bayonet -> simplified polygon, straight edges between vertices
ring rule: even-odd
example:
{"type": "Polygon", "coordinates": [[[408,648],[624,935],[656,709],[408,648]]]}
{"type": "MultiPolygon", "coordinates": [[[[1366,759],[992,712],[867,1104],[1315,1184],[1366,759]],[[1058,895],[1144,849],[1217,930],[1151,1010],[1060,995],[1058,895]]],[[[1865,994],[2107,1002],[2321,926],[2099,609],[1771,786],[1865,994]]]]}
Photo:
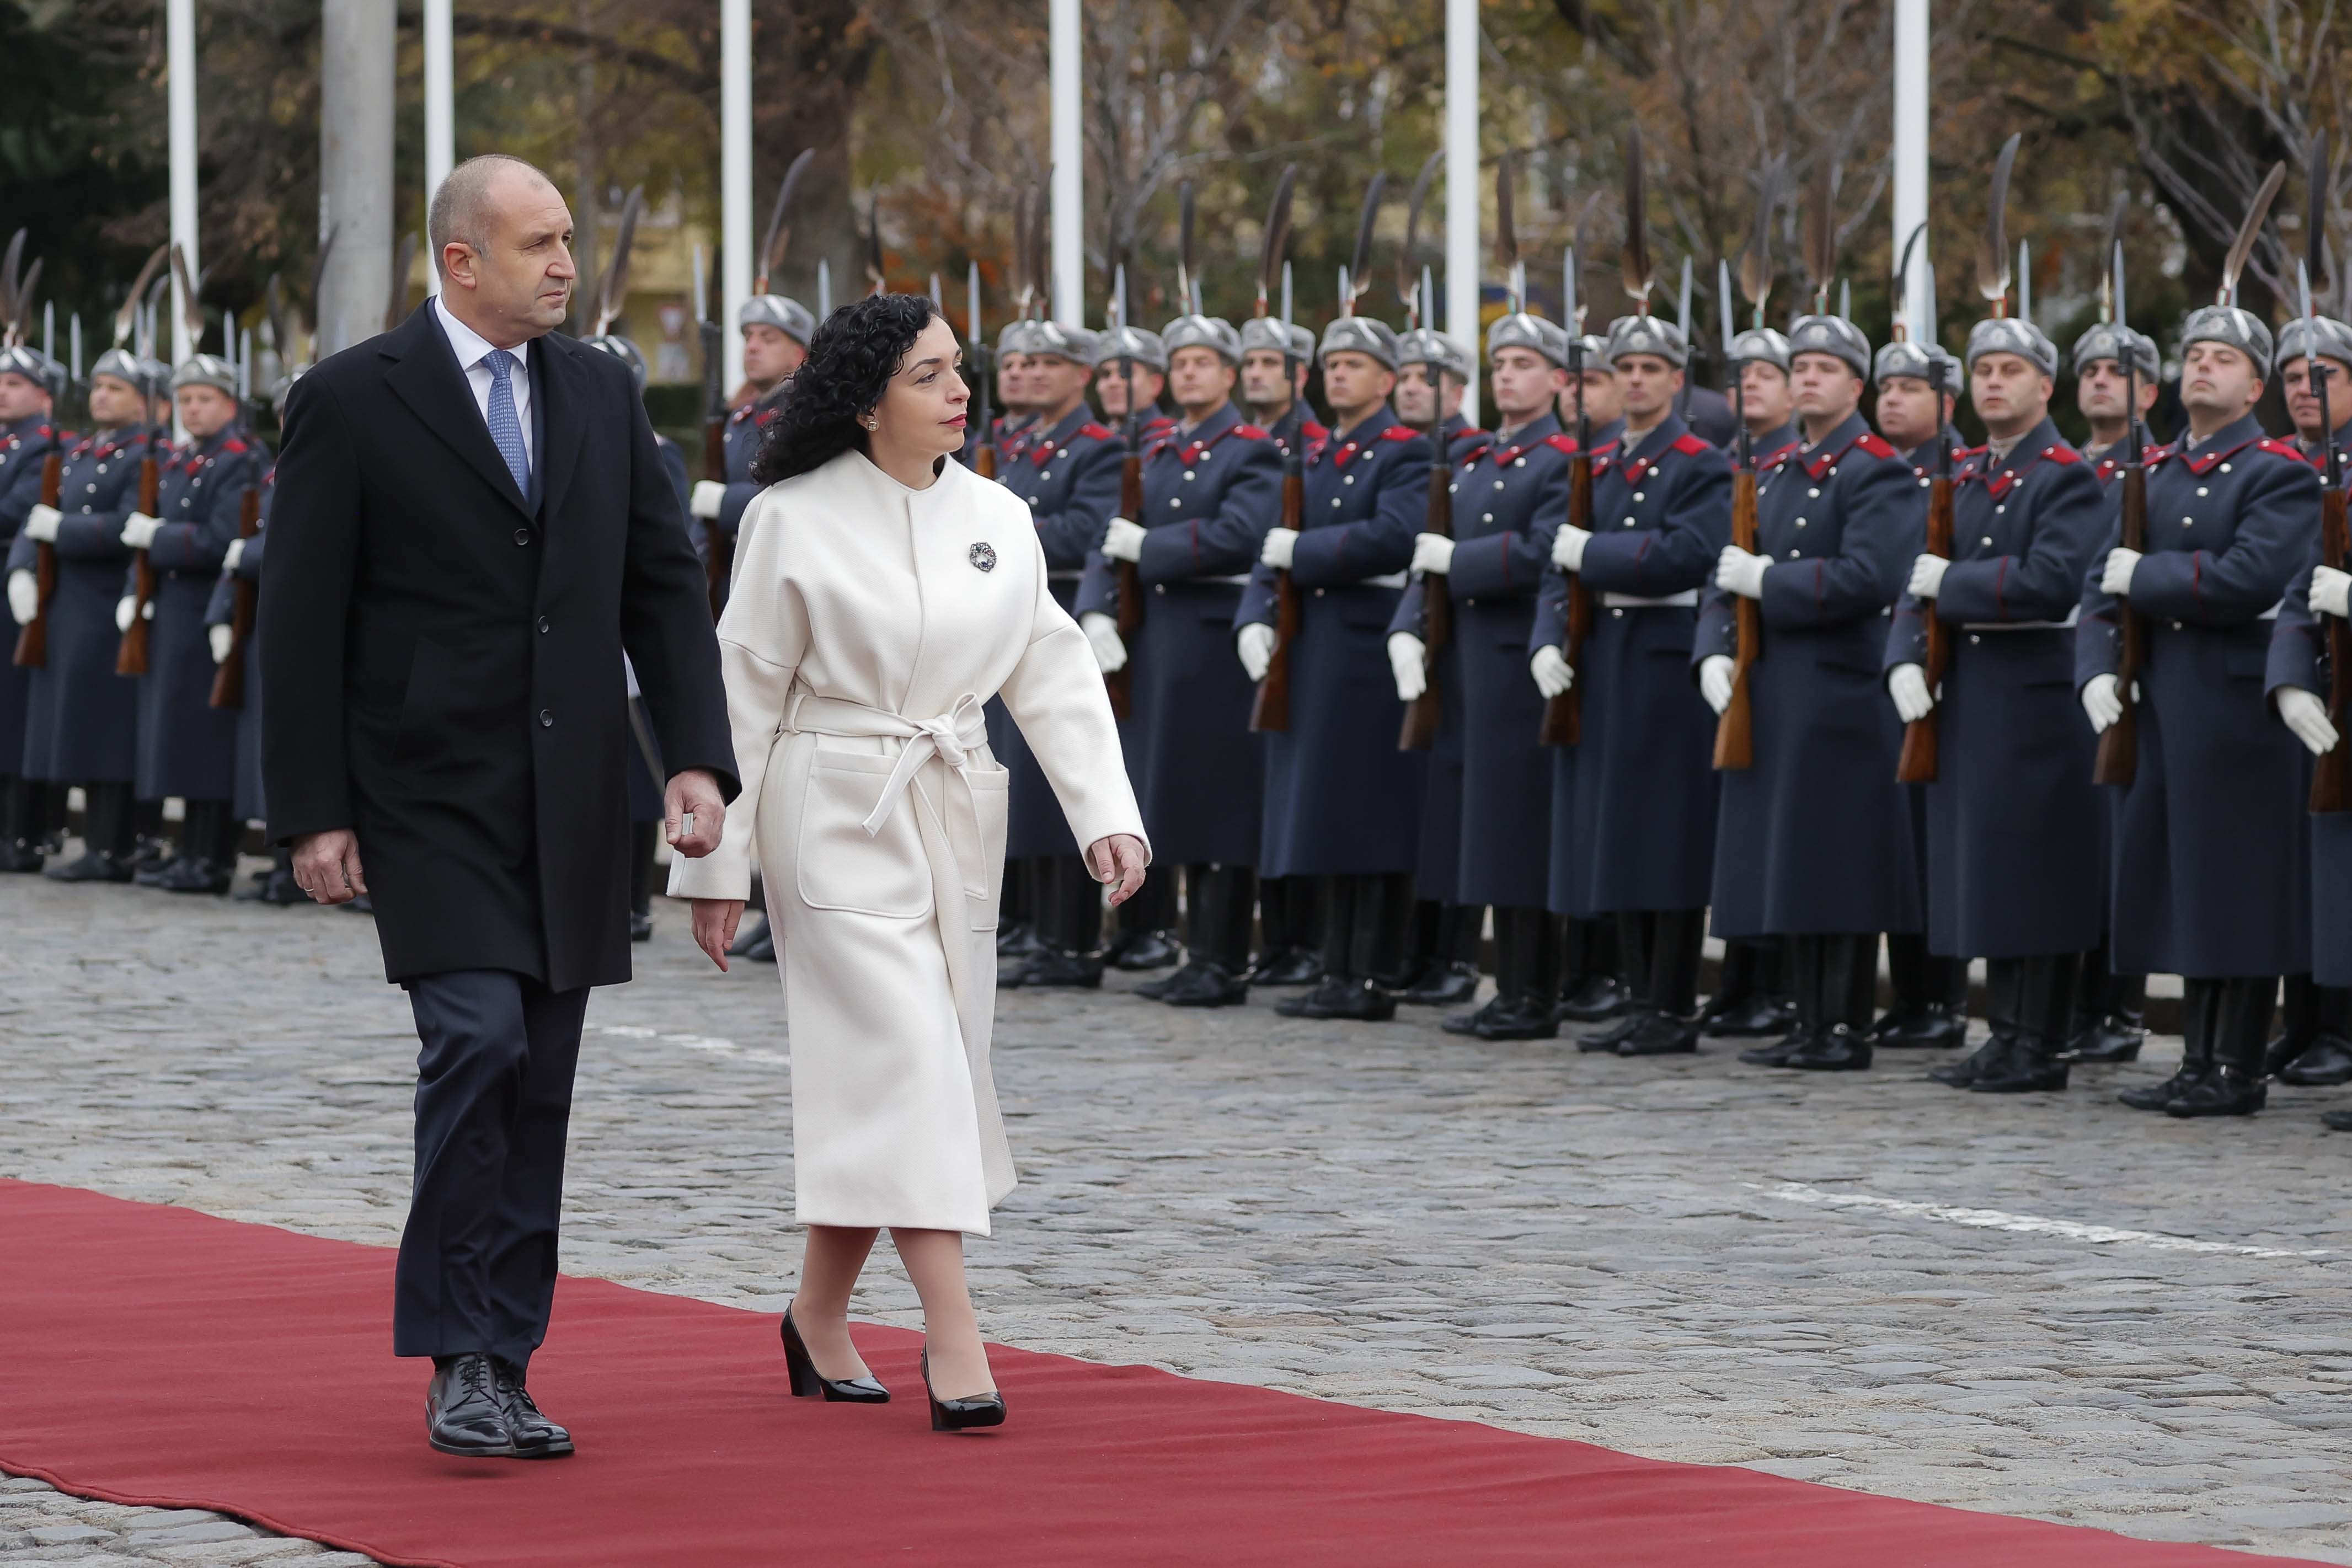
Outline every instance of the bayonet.
{"type": "Polygon", "coordinates": [[[1192,181],[1181,183],[1179,193],[1179,225],[1177,266],[1180,308],[1197,315],[1194,256],[1195,195],[1192,181]]]}
{"type": "Polygon", "coordinates": [[[1624,243],[1621,257],[1621,278],[1625,294],[1634,301],[1636,314],[1647,316],[1650,311],[1649,296],[1654,285],[1646,237],[1645,207],[1645,178],[1641,131],[1638,123],[1629,127],[1625,138],[1624,243]]]}
{"type": "Polygon", "coordinates": [[[1916,226],[1902,247],[1894,279],[1893,292],[1895,303],[1891,315],[1891,336],[1893,340],[1903,341],[1909,339],[1911,301],[1909,298],[1908,282],[1914,255],[1926,235],[1927,225],[1924,221],[1916,226]]]}
{"type": "Polygon", "coordinates": [[[1342,314],[1354,314],[1354,301],[1371,287],[1370,255],[1380,206],[1385,189],[1386,172],[1381,170],[1373,174],[1363,199],[1351,261],[1347,272],[1348,281],[1342,314]]]}
{"type": "Polygon", "coordinates": [[[759,254],[760,263],[752,291],[756,294],[769,294],[771,276],[780,268],[790,244],[791,231],[788,219],[799,184],[813,160],[814,148],[805,148],[794,157],[782,180],[759,254]]]}
{"type": "Polygon", "coordinates": [[[1805,215],[1806,260],[1816,314],[1828,314],[1831,289],[1836,270],[1837,228],[1835,207],[1838,172],[1828,149],[1821,151],[1811,193],[1805,215]]]}
{"type": "Polygon", "coordinates": [[[1279,277],[1283,286],[1286,303],[1282,319],[1286,331],[1289,323],[1287,265],[1284,258],[1291,219],[1293,193],[1297,171],[1296,164],[1287,164],[1282,170],[1265,220],[1255,297],[1256,315],[1266,315],[1270,293],[1279,277]]]}
{"type": "Polygon", "coordinates": [[[2019,319],[2030,321],[2032,318],[2032,284],[2030,242],[2021,237],[2018,243],[2017,280],[2019,319]]]}
{"type": "Polygon", "coordinates": [[[1761,168],[1759,182],[1759,203],[1750,238],[1740,257],[1739,278],[1742,294],[1751,308],[1753,328],[1764,326],[1764,311],[1773,281],[1770,231],[1770,222],[1780,200],[1780,191],[1786,170],[1785,159],[1769,158],[1761,168]]]}
{"type": "Polygon", "coordinates": [[[2004,143],[1996,160],[1989,191],[1988,225],[1979,244],[1977,260],[1979,290],[1990,306],[1995,319],[2007,316],[2007,298],[2011,283],[2009,254],[2005,238],[2005,208],[2011,172],[2021,141],[2021,133],[2013,133],[2004,143]]]}
{"type": "Polygon", "coordinates": [[[116,314],[114,331],[114,346],[121,347],[131,341],[140,326],[139,314],[151,281],[165,264],[171,251],[167,243],[159,246],[152,251],[135,277],[116,314]]]}
{"type": "Polygon", "coordinates": [[[1438,149],[1424,161],[1410,190],[1404,237],[1398,256],[1397,272],[1399,302],[1407,308],[1410,326],[1435,328],[1433,319],[1419,316],[1412,277],[1412,269],[1420,265],[1418,256],[1418,231],[1422,214],[1433,179],[1444,161],[1444,148],[1438,149]]]}
{"type": "Polygon", "coordinates": [[[200,302],[198,284],[190,276],[183,248],[174,242],[170,248],[171,275],[177,280],[181,291],[182,322],[187,335],[190,354],[201,351],[205,325],[205,314],[200,302]]]}
{"type": "Polygon", "coordinates": [[[2236,307],[2240,277],[2286,174],[2284,161],[2274,163],[2254,195],[2239,231],[2227,256],[2216,296],[2216,304],[2236,307]]]}
{"type": "Polygon", "coordinates": [[[870,293],[878,296],[887,292],[887,274],[883,242],[879,228],[878,194],[869,198],[866,240],[866,273],[871,286],[870,293]]]}

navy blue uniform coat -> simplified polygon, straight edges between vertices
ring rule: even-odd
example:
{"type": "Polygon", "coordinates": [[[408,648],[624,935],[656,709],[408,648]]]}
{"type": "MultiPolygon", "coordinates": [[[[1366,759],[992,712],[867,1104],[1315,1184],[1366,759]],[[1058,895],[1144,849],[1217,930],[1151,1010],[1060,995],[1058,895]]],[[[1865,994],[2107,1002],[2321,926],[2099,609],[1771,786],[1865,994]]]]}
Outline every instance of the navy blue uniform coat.
{"type": "MultiPolygon", "coordinates": [[[[41,498],[41,476],[47,455],[72,443],[71,435],[59,432],[48,416],[37,414],[0,427],[0,550],[13,544],[30,510],[41,498]]],[[[22,764],[32,672],[15,666],[13,659],[0,658],[0,776],[17,774],[22,764]]],[[[13,632],[7,644],[13,649],[13,632]]]]}
{"type": "MultiPolygon", "coordinates": [[[[2312,815],[2308,822],[2311,848],[2311,970],[2317,984],[2335,987],[2352,986],[2352,812],[2312,815]]],[[[2266,695],[2274,706],[2281,687],[2295,686],[2326,698],[2332,689],[2333,677],[2326,654],[2326,627],[2308,607],[2312,568],[2320,563],[2316,534],[2304,567],[2288,587],[2273,634],[2266,670],[2266,695]]],[[[2352,476],[2352,442],[2347,438],[2351,426],[2339,426],[2336,434],[2340,473],[2352,476]]],[[[2316,472],[2325,475],[2325,451],[2297,440],[2316,472]]],[[[2339,737],[2339,747],[2352,743],[2339,737]]]]}
{"type": "MultiPolygon", "coordinates": [[[[247,640],[243,654],[245,668],[242,708],[236,713],[236,777],[232,800],[234,815],[246,821],[266,821],[267,813],[261,766],[262,698],[257,627],[247,640]]],[[[235,585],[241,581],[253,584],[257,591],[266,548],[268,517],[274,502],[274,465],[261,478],[261,531],[247,540],[235,569],[221,571],[205,613],[206,627],[234,624],[235,585]]]]}
{"type": "MultiPolygon", "coordinates": [[[[242,437],[225,432],[194,447],[175,448],[162,468],[157,515],[163,522],[148,550],[156,582],[149,642],[149,673],[139,679],[136,790],[138,798],[228,800],[234,794],[236,715],[209,706],[214,672],[205,624],[205,613],[230,540],[236,539],[245,493],[257,480],[256,454],[242,437]]],[[[122,592],[133,591],[127,574],[122,592]]]]}

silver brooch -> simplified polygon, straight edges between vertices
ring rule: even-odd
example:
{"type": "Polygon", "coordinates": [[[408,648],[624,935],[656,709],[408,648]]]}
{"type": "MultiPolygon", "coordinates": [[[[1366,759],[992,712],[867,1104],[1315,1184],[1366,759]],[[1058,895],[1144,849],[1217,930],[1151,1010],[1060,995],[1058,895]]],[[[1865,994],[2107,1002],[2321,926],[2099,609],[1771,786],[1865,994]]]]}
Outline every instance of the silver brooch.
{"type": "Polygon", "coordinates": [[[996,553],[992,546],[985,542],[972,544],[968,553],[968,559],[972,566],[982,572],[992,571],[998,561],[996,553]]]}

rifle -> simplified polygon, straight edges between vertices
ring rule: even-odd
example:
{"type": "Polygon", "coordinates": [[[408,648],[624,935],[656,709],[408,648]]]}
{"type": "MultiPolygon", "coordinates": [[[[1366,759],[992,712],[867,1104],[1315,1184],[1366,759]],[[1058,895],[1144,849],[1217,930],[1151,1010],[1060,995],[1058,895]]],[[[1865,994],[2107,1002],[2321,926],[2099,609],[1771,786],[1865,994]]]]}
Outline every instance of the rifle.
{"type": "MultiPolygon", "coordinates": [[[[1566,517],[1567,526],[1585,529],[1591,528],[1592,479],[1591,426],[1583,394],[1584,351],[1581,330],[1581,309],[1577,290],[1577,258],[1572,246],[1567,253],[1563,276],[1564,317],[1570,335],[1570,381],[1577,392],[1577,435],[1570,467],[1570,491],[1566,517]]],[[[1538,728],[1538,744],[1549,747],[1577,745],[1580,738],[1580,690],[1574,683],[1547,701],[1538,728]]],[[[1571,673],[1577,669],[1592,612],[1591,596],[1580,573],[1566,573],[1566,625],[1561,652],[1571,673]]]]}
{"type": "MultiPolygon", "coordinates": [[[[1421,695],[1405,707],[1399,740],[1400,751],[1424,751],[1433,747],[1442,716],[1442,699],[1435,673],[1439,657],[1452,642],[1454,620],[1448,579],[1443,574],[1420,577],[1422,593],[1419,635],[1425,648],[1424,667],[1429,675],[1421,695]]],[[[1452,528],[1451,467],[1445,444],[1442,373],[1433,360],[1423,367],[1430,381],[1431,417],[1426,434],[1432,448],[1423,531],[1451,538],[1452,528]]],[[[1433,281],[1423,268],[1422,319],[1433,323],[1433,281]]]]}
{"type": "MultiPolygon", "coordinates": [[[[2323,563],[2340,572],[2352,554],[2352,537],[2347,537],[2347,497],[2328,392],[2330,371],[2320,353],[2312,293],[2315,276],[2324,290],[2328,282],[2325,271],[2326,199],[2329,165],[2325,131],[2315,134],[2307,164],[2308,210],[2305,218],[2308,249],[2300,277],[2307,369],[2318,404],[2326,453],[2320,531],[2323,563]]],[[[2352,625],[2341,617],[2323,617],[2328,676],[2327,703],[2331,720],[2344,735],[2348,707],[2352,707],[2352,625]]],[[[2352,768],[2347,768],[2347,747],[2342,742],[2316,759],[2309,804],[2312,813],[2335,813],[2352,810],[2352,768]]]]}
{"type": "MultiPolygon", "coordinates": [[[[131,620],[119,646],[115,673],[122,675],[143,676],[149,670],[149,612],[159,584],[148,549],[134,550],[133,601],[131,620]]],[[[152,430],[140,465],[138,511],[152,517],[159,505],[160,465],[154,454],[155,444],[163,438],[162,429],[152,430]]]]}
{"type": "MultiPolygon", "coordinates": [[[[53,541],[37,541],[36,555],[37,609],[34,617],[21,628],[14,653],[14,665],[29,669],[46,667],[47,611],[57,587],[58,556],[53,541]]],[[[41,505],[56,508],[61,497],[63,455],[54,447],[44,458],[41,484],[41,505]]]]}
{"type": "MultiPolygon", "coordinates": [[[[1931,336],[1927,344],[1928,381],[1938,425],[1937,471],[1932,480],[1923,552],[1949,560],[1954,546],[1954,503],[1950,443],[1941,423],[1947,367],[1931,336]]],[[[1935,781],[1939,772],[1939,703],[1917,719],[1907,722],[1897,761],[1896,779],[1899,783],[1922,784],[1935,781]]],[[[1952,657],[1950,630],[1933,601],[1923,601],[1925,646],[1922,669],[1929,694],[1937,694],[1952,657]]],[[[1896,308],[1891,335],[1898,341],[1907,337],[1904,292],[1907,284],[1912,247],[1925,232],[1923,222],[1905,246],[1895,278],[1896,308]]],[[[1996,204],[1992,222],[1998,234],[2005,192],[2005,178],[1996,178],[1992,199],[1996,204]]],[[[1993,307],[1996,318],[2006,313],[2006,287],[1993,307]]]]}
{"type": "MultiPolygon", "coordinates": [[[[1712,763],[1717,770],[1745,770],[1752,766],[1754,743],[1750,672],[1763,653],[1760,603],[1744,596],[1733,595],[1735,642],[1732,691],[1719,719],[1712,763]]],[[[1735,356],[1728,261],[1717,266],[1724,363],[1731,382],[1738,441],[1730,532],[1732,544],[1752,554],[1758,549],[1758,486],[1752,437],[1744,415],[1744,368],[1735,356]]],[[[1751,310],[1754,324],[1760,328],[1772,281],[1769,224],[1779,202],[1782,165],[1778,159],[1767,161],[1760,173],[1759,202],[1753,230],[1740,260],[1739,287],[1751,310]]]]}
{"type": "MultiPolygon", "coordinates": [[[[235,577],[232,587],[231,640],[227,655],[217,668],[210,696],[211,707],[236,710],[245,707],[245,656],[257,611],[257,583],[240,573],[235,577]]],[[[261,530],[261,497],[257,484],[244,491],[238,529],[240,539],[250,540],[261,530]]]]}
{"type": "Polygon", "coordinates": [[[998,454],[993,441],[992,367],[989,347],[984,337],[980,292],[980,274],[977,261],[968,264],[968,339],[977,391],[975,400],[978,416],[977,444],[974,455],[974,471],[981,478],[992,480],[996,477],[998,454]]]}
{"type": "MultiPolygon", "coordinates": [[[[1114,279],[1113,304],[1120,346],[1119,367],[1125,388],[1124,440],[1118,516],[1132,520],[1139,519],[1143,509],[1140,438],[1126,310],[1126,277],[1121,264],[1114,279]]],[[[1129,661],[1104,676],[1114,717],[1123,719],[1130,715],[1133,642],[1144,621],[1143,591],[1137,561],[1121,560],[1117,563],[1116,632],[1129,652],[1129,661]]]]}
{"type": "MultiPolygon", "coordinates": [[[[702,267],[700,251],[697,246],[693,260],[694,301],[701,343],[704,400],[703,433],[705,479],[720,485],[727,482],[726,429],[730,415],[723,382],[723,328],[709,316],[709,302],[714,296],[702,267]]],[[[721,613],[730,580],[736,540],[720,528],[714,517],[707,526],[708,550],[705,563],[709,601],[714,620],[721,613]]]]}
{"type": "MultiPolygon", "coordinates": [[[[2137,734],[2135,687],[2146,660],[2147,628],[2143,618],[2132,611],[2127,596],[2118,596],[2117,696],[2122,707],[2116,719],[2099,737],[2092,779],[2097,784],[2129,787],[2136,778],[2137,734]]],[[[2147,490],[2142,429],[2137,408],[2137,361],[2127,339],[2125,343],[2128,458],[2121,473],[2119,543],[2124,548],[2144,552],[2147,543],[2147,490]]],[[[2122,246],[2116,245],[2113,283],[2116,319],[2126,324],[2122,246]]]]}
{"type": "MultiPolygon", "coordinates": [[[[1289,727],[1288,652],[1300,629],[1301,605],[1288,570],[1276,572],[1276,640],[1266,670],[1254,699],[1250,727],[1254,733],[1286,733],[1289,727]]],[[[1257,313],[1265,315],[1270,282],[1286,240],[1297,165],[1288,165],[1281,175],[1269,211],[1257,287],[1257,313]]],[[[1286,444],[1279,527],[1298,531],[1304,517],[1303,417],[1298,438],[1286,444]]],[[[1286,387],[1297,386],[1297,352],[1290,335],[1294,302],[1287,271],[1284,271],[1279,322],[1284,344],[1286,387]]]]}

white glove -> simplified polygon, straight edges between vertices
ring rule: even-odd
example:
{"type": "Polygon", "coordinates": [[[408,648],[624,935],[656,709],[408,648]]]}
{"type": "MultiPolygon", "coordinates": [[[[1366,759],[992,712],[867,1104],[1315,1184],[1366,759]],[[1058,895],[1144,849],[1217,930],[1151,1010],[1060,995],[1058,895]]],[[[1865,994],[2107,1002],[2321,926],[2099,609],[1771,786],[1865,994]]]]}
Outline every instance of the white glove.
{"type": "MultiPolygon", "coordinates": [[[[1927,685],[1923,667],[1916,664],[1906,663],[1893,667],[1888,677],[1888,690],[1902,721],[1907,725],[1924,717],[1933,709],[1935,699],[1927,685]]],[[[1939,559],[1922,555],[1921,562],[1939,559]]]]}
{"type": "Polygon", "coordinates": [[[1438,534],[1423,532],[1416,535],[1409,570],[1425,574],[1448,575],[1455,544],[1452,538],[1438,534]]]}
{"type": "Polygon", "coordinates": [[[216,665],[226,664],[232,651],[234,637],[234,627],[226,623],[209,625],[206,630],[213,660],[216,665]]]}
{"type": "Polygon", "coordinates": [[[1114,517],[1108,521],[1105,538],[1100,550],[1107,559],[1117,561],[1134,562],[1139,560],[1149,530],[1127,518],[1114,517]]]}
{"type": "Polygon", "coordinates": [[[1551,553],[1552,562],[1565,572],[1580,572],[1584,550],[1592,535],[1591,531],[1563,523],[1556,535],[1551,553]]]}
{"type": "Polygon", "coordinates": [[[1924,552],[1916,558],[1907,585],[1909,593],[1917,599],[1931,600],[1938,596],[1941,582],[1951,563],[1947,558],[1924,552]]]}
{"type": "Polygon", "coordinates": [[[1116,622],[1112,616],[1099,612],[1089,612],[1080,617],[1081,628],[1092,648],[1101,671],[1105,674],[1113,673],[1124,667],[1128,661],[1128,653],[1116,629],[1116,622]]]}
{"type": "Polygon", "coordinates": [[[161,519],[135,511],[129,515],[120,538],[125,546],[133,549],[147,549],[163,525],[161,519]]]}
{"type": "Polygon", "coordinates": [[[1278,570],[1286,570],[1291,567],[1299,531],[1277,527],[1268,530],[1264,540],[1260,559],[1263,563],[1278,570]]]}
{"type": "Polygon", "coordinates": [[[2121,716],[2122,706],[2118,694],[2118,678],[2111,674],[2102,674],[2093,677],[2083,688],[2080,699],[2095,733],[2103,733],[2121,716]]]}
{"type": "Polygon", "coordinates": [[[1717,587],[1739,596],[1760,600],[1765,569],[1771,564],[1767,558],[1743,550],[1736,546],[1727,546],[1719,556],[1716,581],[1717,587]]]}
{"type": "Polygon", "coordinates": [[[1264,680],[1270,664],[1276,643],[1276,632],[1271,625],[1261,622],[1252,622],[1242,627],[1236,634],[1237,653],[1250,680],[1255,683],[1264,680]]]}
{"type": "Polygon", "coordinates": [[[2329,716],[2326,704],[2313,692],[2295,686],[2282,686],[2277,693],[2276,703],[2279,717],[2314,756],[2324,756],[2335,747],[2340,737],[2329,716]]]}
{"type": "Polygon", "coordinates": [[[127,633],[132,622],[136,600],[129,595],[119,600],[115,615],[115,621],[119,633],[127,633]]]}
{"type": "Polygon", "coordinates": [[[29,509],[24,530],[26,537],[37,542],[52,542],[56,538],[62,515],[57,508],[45,505],[37,504],[29,509]]]}
{"type": "Polygon", "coordinates": [[[2142,557],[2140,552],[2118,547],[2109,551],[2101,580],[2101,591],[2111,595],[2128,596],[2133,572],[2142,557]]]}
{"type": "Polygon", "coordinates": [[[1573,669],[1568,663],[1561,649],[1553,645],[1547,645],[1538,649],[1530,659],[1530,673],[1539,693],[1547,701],[1559,696],[1570,689],[1573,680],[1573,669]]]}
{"type": "Polygon", "coordinates": [[[1727,707],[1733,693],[1735,683],[1735,662],[1729,655],[1709,655],[1701,663],[1699,681],[1701,695],[1718,716],[1727,707]]]}
{"type": "Polygon", "coordinates": [[[2307,604],[2313,613],[2335,615],[2339,618],[2352,618],[2352,608],[2347,608],[2347,600],[2352,598],[2352,574],[2322,565],[2315,568],[2307,604]]]}
{"type": "Polygon", "coordinates": [[[231,541],[224,557],[223,572],[234,572],[239,565],[247,540],[241,537],[231,541]]]}
{"type": "Polygon", "coordinates": [[[691,516],[705,520],[715,520],[720,516],[727,487],[722,482],[703,480],[695,483],[689,494],[688,509],[691,516]]]}
{"type": "Polygon", "coordinates": [[[1399,699],[1406,704],[1417,700],[1427,689],[1426,662],[1427,651],[1423,639],[1409,632],[1395,632],[1387,638],[1387,647],[1399,699]]]}
{"type": "Polygon", "coordinates": [[[13,620],[19,625],[29,624],[38,612],[38,587],[35,575],[31,570],[20,570],[9,574],[7,581],[7,601],[13,620]]]}

